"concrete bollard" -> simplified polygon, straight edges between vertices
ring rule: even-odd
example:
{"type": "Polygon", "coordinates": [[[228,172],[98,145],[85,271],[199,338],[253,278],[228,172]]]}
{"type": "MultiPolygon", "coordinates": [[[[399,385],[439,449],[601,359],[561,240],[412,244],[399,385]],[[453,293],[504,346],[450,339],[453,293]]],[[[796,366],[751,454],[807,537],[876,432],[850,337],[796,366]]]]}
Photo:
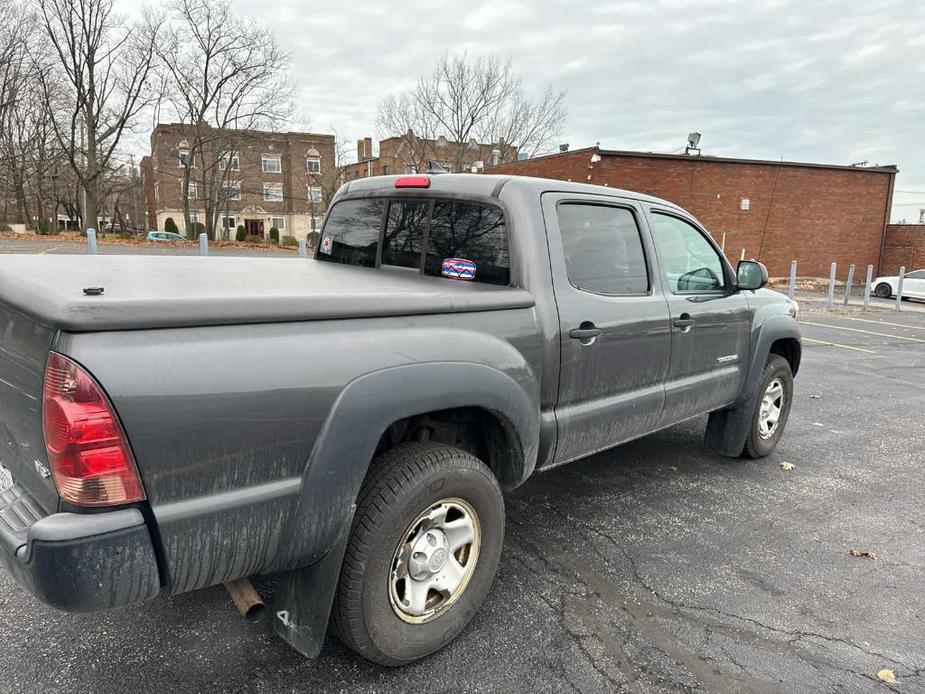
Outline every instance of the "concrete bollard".
{"type": "Polygon", "coordinates": [[[96,231],[91,228],[87,228],[87,234],[88,254],[97,254],[97,246],[96,231]]]}
{"type": "Polygon", "coordinates": [[[201,256],[208,256],[208,238],[206,233],[201,233],[199,236],[199,250],[201,256]]]}
{"type": "Polygon", "coordinates": [[[855,269],[855,264],[850,264],[849,269],[848,276],[845,290],[844,301],[843,305],[846,307],[849,305],[850,296],[854,277],[855,269]]]}
{"type": "Polygon", "coordinates": [[[827,302],[828,308],[833,308],[834,302],[834,298],[835,282],[837,265],[834,261],[831,265],[829,283],[828,287],[827,302]]]}
{"type": "Polygon", "coordinates": [[[897,289],[896,298],[896,304],[895,311],[901,311],[902,295],[903,286],[905,273],[905,267],[901,266],[899,270],[897,289]]]}
{"type": "Polygon", "coordinates": [[[870,296],[871,290],[871,285],[873,273],[873,266],[868,264],[864,293],[863,306],[865,310],[869,307],[870,296]]]}
{"type": "Polygon", "coordinates": [[[796,283],[797,271],[797,260],[792,260],[791,264],[790,273],[790,280],[788,294],[789,299],[793,300],[795,296],[796,283]]]}
{"type": "Polygon", "coordinates": [[[299,257],[303,257],[303,258],[307,257],[307,248],[306,239],[302,238],[298,240],[298,253],[299,257]]]}

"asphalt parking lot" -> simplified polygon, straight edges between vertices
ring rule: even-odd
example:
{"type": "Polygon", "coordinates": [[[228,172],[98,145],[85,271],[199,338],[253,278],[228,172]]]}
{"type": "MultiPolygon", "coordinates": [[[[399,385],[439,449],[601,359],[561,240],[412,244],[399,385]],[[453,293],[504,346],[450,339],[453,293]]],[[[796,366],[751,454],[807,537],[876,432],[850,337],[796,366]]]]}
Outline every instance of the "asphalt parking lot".
{"type": "MultiPolygon", "coordinates": [[[[305,660],[269,633],[268,625],[243,622],[220,587],[101,615],[65,615],[36,602],[0,569],[0,691],[7,692],[498,692],[925,692],[925,483],[925,306],[910,305],[903,311],[827,312],[809,296],[803,303],[804,357],[787,432],[777,450],[765,461],[727,460],[706,452],[702,443],[703,417],[535,478],[507,498],[507,534],[500,574],[487,604],[456,643],[420,663],[394,671],[370,665],[330,638],[317,662],[305,660]],[[892,669],[896,684],[878,682],[878,671],[892,669]],[[876,558],[851,556],[852,548],[875,553],[876,558]]],[[[272,580],[257,585],[269,597],[272,580]]]]}

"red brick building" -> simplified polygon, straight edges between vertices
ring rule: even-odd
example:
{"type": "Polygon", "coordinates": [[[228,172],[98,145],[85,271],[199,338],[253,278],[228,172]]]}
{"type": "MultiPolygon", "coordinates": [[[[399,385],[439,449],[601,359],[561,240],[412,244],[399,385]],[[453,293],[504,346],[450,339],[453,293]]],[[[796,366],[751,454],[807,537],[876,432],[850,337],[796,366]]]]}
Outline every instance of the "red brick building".
{"type": "Polygon", "coordinates": [[[799,276],[828,276],[831,262],[838,262],[838,276],[843,279],[850,263],[864,269],[869,264],[886,271],[894,256],[883,257],[896,172],[896,166],[860,167],[605,150],[593,147],[485,168],[485,173],[509,173],[596,184],[654,195],[680,205],[695,215],[724,247],[729,258],[736,262],[742,254],[765,262],[772,276],[787,276],[792,259],[797,259],[799,276]]]}
{"type": "Polygon", "coordinates": [[[204,198],[217,184],[221,190],[212,192],[219,211],[217,231],[221,238],[233,238],[238,225],[244,226],[248,234],[267,236],[270,229],[276,227],[282,236],[302,237],[319,229],[326,205],[339,183],[334,154],[335,139],[333,135],[297,132],[234,131],[209,129],[204,139],[212,148],[191,156],[189,126],[178,124],[159,124],[151,134],[151,154],[142,158],[140,170],[144,188],[149,229],[163,230],[167,217],[172,218],[181,232],[189,235],[194,232],[185,229],[183,210],[184,197],[188,197],[192,224],[202,224],[205,220],[204,198]],[[184,162],[192,159],[189,188],[183,186],[184,162]]]}
{"type": "Polygon", "coordinates": [[[925,224],[891,224],[887,226],[880,274],[887,275],[896,275],[900,267],[904,266],[907,272],[917,269],[925,269],[925,224]]]}
{"type": "Polygon", "coordinates": [[[464,143],[455,142],[443,137],[428,139],[416,135],[410,130],[403,135],[390,137],[379,142],[379,156],[373,156],[372,138],[368,137],[357,141],[357,162],[344,166],[344,181],[373,176],[423,172],[431,160],[438,163],[451,172],[473,172],[491,164],[494,152],[499,161],[511,161],[517,158],[517,148],[504,143],[498,144],[477,143],[474,139],[464,143]]]}

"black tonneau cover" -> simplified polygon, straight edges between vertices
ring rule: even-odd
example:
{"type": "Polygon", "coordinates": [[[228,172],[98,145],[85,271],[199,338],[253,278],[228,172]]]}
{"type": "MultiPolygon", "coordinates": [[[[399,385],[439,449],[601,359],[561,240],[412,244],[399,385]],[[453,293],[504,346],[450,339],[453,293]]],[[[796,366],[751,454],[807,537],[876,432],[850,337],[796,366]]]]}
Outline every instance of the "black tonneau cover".
{"type": "Polygon", "coordinates": [[[0,255],[0,304],[23,313],[43,325],[74,332],[293,321],[478,311],[531,307],[534,299],[526,290],[424,276],[404,268],[360,268],[286,256],[280,258],[114,255],[0,255]],[[103,287],[103,295],[85,295],[84,288],[103,287]]]}

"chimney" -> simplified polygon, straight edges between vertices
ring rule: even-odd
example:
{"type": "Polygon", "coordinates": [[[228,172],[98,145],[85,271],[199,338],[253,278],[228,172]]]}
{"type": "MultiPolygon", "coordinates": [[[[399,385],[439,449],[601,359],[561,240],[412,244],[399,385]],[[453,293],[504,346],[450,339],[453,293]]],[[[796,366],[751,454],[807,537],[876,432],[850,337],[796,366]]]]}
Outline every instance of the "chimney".
{"type": "Polygon", "coordinates": [[[496,148],[491,151],[491,166],[498,166],[500,162],[501,154],[500,149],[496,148]]]}
{"type": "Polygon", "coordinates": [[[569,148],[569,144],[568,143],[564,143],[559,145],[559,149],[560,153],[568,152],[569,148]]]}
{"type": "Polygon", "coordinates": [[[361,140],[357,140],[357,156],[359,163],[373,158],[372,149],[372,137],[367,137],[361,140]]]}
{"type": "Polygon", "coordinates": [[[921,208],[920,211],[919,223],[921,224],[925,224],[925,208],[921,208]]]}

